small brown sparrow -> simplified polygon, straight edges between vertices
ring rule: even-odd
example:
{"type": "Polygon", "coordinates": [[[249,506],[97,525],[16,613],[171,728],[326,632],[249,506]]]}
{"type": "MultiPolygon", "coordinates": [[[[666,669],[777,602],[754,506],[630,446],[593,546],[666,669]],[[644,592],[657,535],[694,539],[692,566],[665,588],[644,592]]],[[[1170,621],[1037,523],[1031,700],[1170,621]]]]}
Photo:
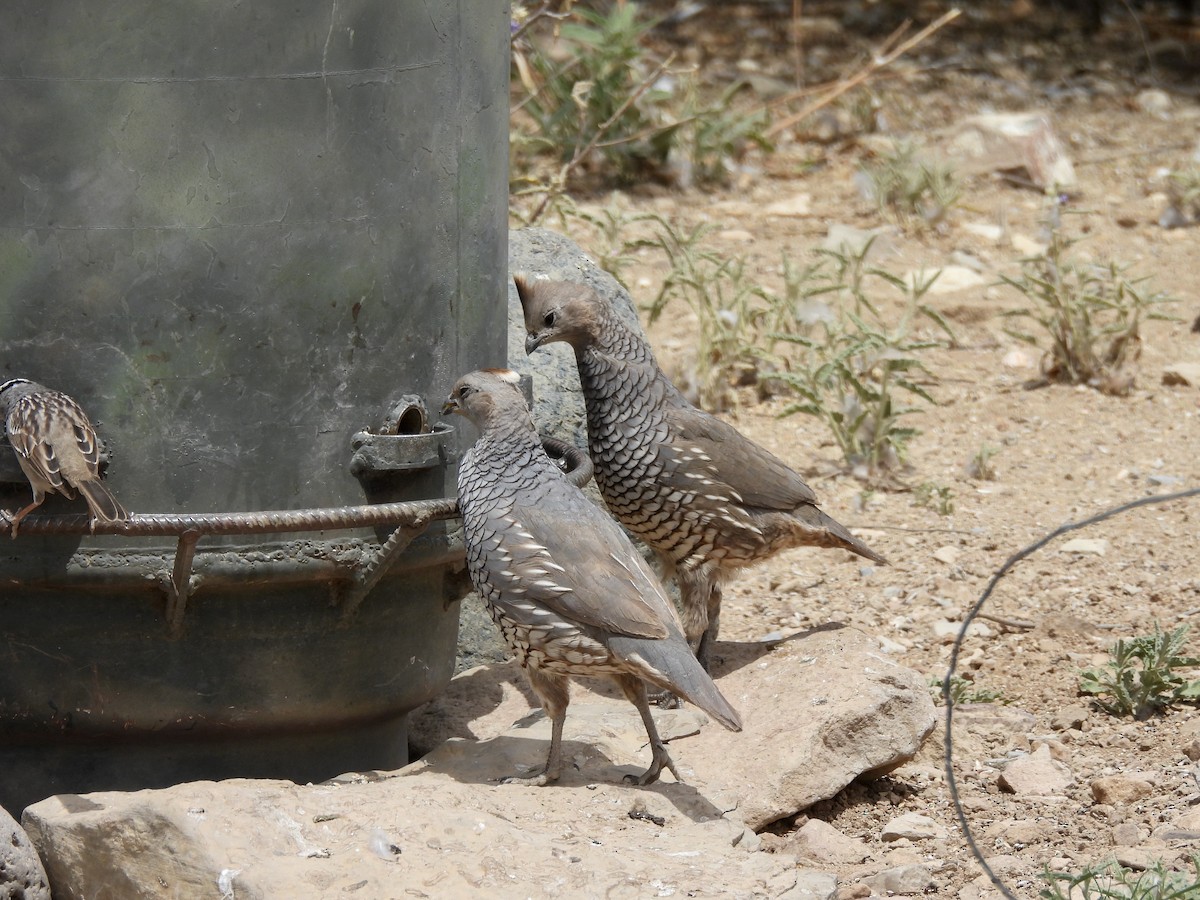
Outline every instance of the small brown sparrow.
{"type": "Polygon", "coordinates": [[[0,410],[3,414],[8,437],[20,466],[33,490],[33,502],[10,517],[11,536],[15,539],[21,519],[42,503],[47,492],[56,492],[73,499],[77,489],[89,505],[93,532],[97,521],[126,521],[130,515],[100,480],[98,469],[99,447],[96,432],[84,411],[70,396],[25,379],[13,379],[0,384],[0,410]]]}

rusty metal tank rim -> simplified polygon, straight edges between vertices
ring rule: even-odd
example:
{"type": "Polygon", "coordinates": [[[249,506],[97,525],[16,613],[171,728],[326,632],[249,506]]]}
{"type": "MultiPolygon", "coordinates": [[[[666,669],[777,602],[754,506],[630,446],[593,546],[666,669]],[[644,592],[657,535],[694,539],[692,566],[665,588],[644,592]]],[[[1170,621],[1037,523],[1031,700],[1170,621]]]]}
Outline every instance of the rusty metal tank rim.
{"type": "MultiPolygon", "coordinates": [[[[166,618],[172,635],[181,633],[188,596],[194,587],[192,573],[198,542],[207,535],[254,535],[341,530],[395,524],[395,530],[370,557],[354,569],[341,600],[343,619],[351,615],[405,549],[433,522],[455,518],[459,515],[457,498],[449,498],[326,508],[227,513],[185,514],[134,513],[126,522],[97,522],[93,529],[86,515],[29,516],[22,522],[21,535],[116,535],[126,537],[177,537],[177,544],[169,580],[164,585],[168,598],[166,618]]],[[[571,482],[582,488],[592,477],[592,464],[587,454],[567,442],[548,437],[542,441],[548,455],[559,461],[571,482]]],[[[0,535],[9,531],[10,524],[6,517],[0,517],[0,535]]],[[[89,555],[76,553],[71,560],[81,564],[89,555]]]]}

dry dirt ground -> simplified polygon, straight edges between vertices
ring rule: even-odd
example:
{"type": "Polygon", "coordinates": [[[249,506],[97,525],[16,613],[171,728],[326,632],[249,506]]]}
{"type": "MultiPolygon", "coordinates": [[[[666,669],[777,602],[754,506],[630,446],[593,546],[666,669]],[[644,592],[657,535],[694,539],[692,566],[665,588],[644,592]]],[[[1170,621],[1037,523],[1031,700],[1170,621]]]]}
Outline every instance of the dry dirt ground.
{"type": "MultiPolygon", "coordinates": [[[[929,298],[958,332],[959,347],[928,351],[926,388],[938,401],[910,420],[918,429],[900,483],[950,488],[954,509],[946,514],[918,504],[913,490],[873,489],[843,472],[836,448],[815,418],[778,416],[787,398],[762,401],[744,388],[728,419],[808,475],[826,511],[855,528],[894,563],[874,570],[845,555],[798,550],[747,573],[726,590],[721,639],[742,642],[839,620],[879,636],[896,659],[936,680],[946,672],[952,637],[947,622],[958,622],[1006,557],[1056,528],[1130,500],[1200,485],[1200,387],[1163,385],[1164,365],[1200,359],[1200,335],[1189,330],[1200,309],[1200,228],[1162,229],[1164,170],[1181,166],[1196,151],[1200,132],[1200,28],[1168,23],[1160,6],[1144,11],[1145,40],[1113,18],[1097,35],[1084,34],[1068,14],[1038,3],[1031,18],[1012,18],[1023,4],[977,5],[972,14],[867,86],[890,135],[918,134],[933,146],[956,121],[982,111],[1045,110],[1073,160],[1081,183],[1067,227],[1083,240],[1073,249],[1087,259],[1126,263],[1180,301],[1170,309],[1179,321],[1148,323],[1133,390],[1122,398],[1071,386],[1026,387],[1037,374],[1036,350],[1022,369],[1000,314],[1020,300],[997,276],[1017,273],[1022,238],[1039,241],[1047,206],[1043,194],[996,176],[974,177],[940,228],[898,228],[879,264],[898,274],[947,265],[957,251],[981,260],[987,284],[929,298]],[[983,444],[994,449],[995,480],[970,479],[967,464],[983,444]],[[1144,109],[1137,95],[1150,86],[1167,91],[1167,109],[1144,109]],[[999,241],[979,236],[971,223],[1005,226],[999,241]]],[[[1103,662],[1114,639],[1200,620],[1200,499],[1140,508],[1056,541],[1020,564],[1003,580],[985,612],[1031,623],[1031,629],[984,621],[963,649],[963,674],[1003,699],[985,710],[967,710],[956,728],[955,766],[970,826],[1017,896],[1036,896],[1046,866],[1076,870],[1117,850],[1184,865],[1200,843],[1164,839],[1162,827],[1200,803],[1196,763],[1200,710],[1185,704],[1142,723],[1092,709],[1082,722],[1062,710],[1088,704],[1077,692],[1077,670],[1103,662]],[[1001,761],[1043,743],[1070,768],[1072,784],[1048,797],[1013,795],[997,786],[1001,761]],[[1138,774],[1154,786],[1143,799],[1099,802],[1090,782],[1113,774],[1138,774]],[[1104,555],[1064,551],[1073,536],[1106,541],[1104,555]]],[[[578,199],[583,206],[658,213],[681,230],[711,223],[710,249],[746,259],[750,278],[779,289],[781,253],[803,260],[837,222],[868,229],[887,222],[853,182],[868,145],[851,136],[827,144],[786,137],[772,154],[751,153],[730,188],[706,191],[650,187],[578,199]],[[768,216],[769,203],[798,194],[810,195],[806,216],[768,216]]],[[[854,786],[808,812],[872,847],[870,866],[817,864],[842,879],[841,897],[868,895],[854,880],[867,868],[922,861],[937,874],[939,896],[972,896],[979,873],[957,828],[940,761],[940,728],[917,760],[878,782],[854,786]],[[880,828],[904,811],[928,815],[947,827],[950,837],[884,844],[880,828]]],[[[697,61],[713,80],[750,69],[785,80],[794,78],[787,12],[744,4],[716,4],[658,39],[697,61]]],[[[808,3],[803,14],[817,22],[804,52],[828,66],[829,79],[849,72],[892,23],[858,34],[837,5],[808,3]]],[[[694,366],[695,321],[681,305],[648,331],[666,369],[680,376],[694,366]]],[[[644,250],[623,274],[639,303],[653,298],[667,270],[662,257],[644,250]]],[[[788,843],[803,817],[776,827],[767,847],[788,843]]],[[[915,15],[923,23],[942,10],[926,2],[915,15]]],[[[902,4],[866,4],[858,12],[887,11],[902,4]]],[[[586,248],[593,237],[582,227],[573,234],[586,248]]],[[[1200,628],[1189,649],[1200,656],[1200,628]]]]}

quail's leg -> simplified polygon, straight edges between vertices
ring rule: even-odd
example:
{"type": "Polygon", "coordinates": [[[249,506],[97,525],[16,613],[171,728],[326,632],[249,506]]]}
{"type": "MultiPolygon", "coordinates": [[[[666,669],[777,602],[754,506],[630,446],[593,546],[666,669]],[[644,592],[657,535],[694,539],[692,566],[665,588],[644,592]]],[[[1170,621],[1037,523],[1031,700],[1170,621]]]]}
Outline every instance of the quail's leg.
{"type": "Polygon", "coordinates": [[[543,786],[558,779],[561,773],[561,742],[566,710],[569,702],[569,681],[566,677],[547,674],[535,666],[526,669],[531,685],[543,708],[552,721],[552,736],[546,765],[542,772],[528,777],[510,776],[500,780],[505,784],[518,784],[532,786],[543,786]]]}
{"type": "Polygon", "coordinates": [[[694,654],[698,651],[709,623],[710,594],[714,581],[701,572],[680,569],[677,574],[681,598],[681,616],[685,636],[694,654]]]}
{"type": "Polygon", "coordinates": [[[720,583],[714,579],[709,583],[708,594],[706,602],[707,618],[707,625],[699,641],[696,651],[696,657],[705,671],[711,674],[711,654],[718,635],[722,589],[720,583]]]}
{"type": "Polygon", "coordinates": [[[14,539],[17,537],[19,524],[29,512],[40,506],[44,499],[45,493],[35,488],[33,501],[28,505],[9,517],[10,525],[10,536],[14,539]]]}
{"type": "Polygon", "coordinates": [[[626,775],[624,781],[644,786],[658,780],[661,771],[665,767],[673,774],[676,780],[683,782],[668,752],[666,745],[660,738],[649,708],[644,682],[635,676],[624,675],[614,677],[625,696],[637,707],[647,732],[653,755],[651,766],[640,776],[626,775]]]}

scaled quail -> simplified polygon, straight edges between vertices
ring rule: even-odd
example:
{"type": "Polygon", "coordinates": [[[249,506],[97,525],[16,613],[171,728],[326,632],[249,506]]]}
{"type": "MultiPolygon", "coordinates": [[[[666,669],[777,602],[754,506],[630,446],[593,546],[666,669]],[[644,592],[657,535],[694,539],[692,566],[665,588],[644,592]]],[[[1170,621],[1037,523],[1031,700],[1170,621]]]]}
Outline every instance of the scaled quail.
{"type": "Polygon", "coordinates": [[[561,738],[569,696],[569,676],[611,676],[641,715],[653,753],[652,765],[641,777],[626,776],[640,785],[655,782],[664,766],[680,779],[651,716],[643,679],[687,699],[733,731],[741,730],[740,718],[693,656],[669,599],[623,530],[569,481],[543,449],[520,391],[516,372],[489,368],[459,379],[442,410],[464,414],[482,434],[464,457],[459,468],[459,496],[470,577],[505,639],[517,657],[552,724],[552,738],[544,771],[529,778],[510,777],[505,782],[543,785],[558,779],[562,767],[561,738]]]}
{"type": "Polygon", "coordinates": [[[718,632],[722,582],[735,569],[759,562],[782,549],[807,545],[845,549],[882,564],[887,561],[817,507],[815,494],[788,465],[719,419],[691,405],[661,371],[645,338],[628,327],[596,292],[581,284],[531,280],[519,275],[514,279],[525,314],[527,354],[550,342],[564,341],[574,348],[585,401],[590,450],[597,486],[614,516],[655,551],[679,584],[685,634],[705,669],[718,632]]]}
{"type": "Polygon", "coordinates": [[[33,492],[33,502],[9,517],[11,536],[17,538],[20,523],[26,515],[41,504],[49,491],[74,499],[76,489],[82,494],[89,507],[93,531],[97,521],[125,521],[130,515],[100,479],[99,470],[100,448],[96,433],[84,410],[70,396],[26,379],[17,378],[0,384],[0,412],[3,416],[8,439],[33,492]]]}

